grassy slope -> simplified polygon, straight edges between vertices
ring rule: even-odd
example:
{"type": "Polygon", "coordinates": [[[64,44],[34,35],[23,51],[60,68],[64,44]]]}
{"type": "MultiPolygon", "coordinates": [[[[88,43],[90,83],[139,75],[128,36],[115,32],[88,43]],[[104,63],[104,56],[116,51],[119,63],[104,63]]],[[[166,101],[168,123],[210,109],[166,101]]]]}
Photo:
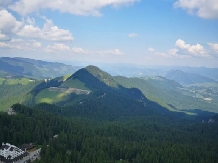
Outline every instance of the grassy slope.
{"type": "Polygon", "coordinates": [[[84,83],[77,79],[70,79],[66,81],[60,86],[63,87],[68,87],[81,89],[85,90],[89,90],[90,89],[86,87],[84,83]]]}
{"type": "MultiPolygon", "coordinates": [[[[44,89],[46,90],[43,90],[36,95],[35,100],[36,104],[44,102],[49,103],[55,103],[60,102],[66,98],[69,94],[65,91],[49,91],[49,89],[44,89]]],[[[67,87],[80,89],[85,90],[90,90],[90,89],[86,87],[84,83],[77,79],[71,79],[67,80],[66,81],[67,78],[71,75],[66,75],[66,76],[59,78],[62,80],[66,80],[62,83],[60,87],[67,87]]]]}
{"type": "Polygon", "coordinates": [[[168,108],[170,110],[174,110],[173,108],[168,105],[167,104],[164,100],[161,100],[158,96],[163,93],[165,93],[161,91],[163,90],[159,90],[159,88],[155,86],[154,87],[151,83],[144,81],[146,80],[135,78],[127,78],[119,76],[120,77],[115,77],[115,80],[119,83],[125,87],[130,88],[136,88],[140,89],[145,96],[150,100],[156,102],[162,106],[168,108]]]}
{"type": "Polygon", "coordinates": [[[178,86],[174,85],[169,81],[167,79],[168,83],[165,81],[160,81],[153,79],[148,79],[150,78],[144,79],[135,78],[115,77],[115,80],[122,85],[129,88],[134,87],[140,89],[145,96],[150,100],[154,101],[165,107],[166,107],[171,110],[194,109],[198,109],[217,112],[217,106],[200,100],[192,97],[184,95],[178,86]]]}
{"type": "Polygon", "coordinates": [[[0,111],[4,111],[8,110],[8,108],[12,105],[16,103],[22,103],[25,101],[27,93],[31,91],[39,82],[35,81],[35,82],[30,80],[26,78],[23,78],[19,79],[13,79],[7,80],[5,79],[1,81],[4,81],[0,83],[0,111]]]}
{"type": "Polygon", "coordinates": [[[4,83],[3,82],[6,80],[4,78],[0,78],[0,85],[4,83]]]}
{"type": "Polygon", "coordinates": [[[26,85],[31,83],[31,80],[30,80],[26,78],[22,78],[20,79],[13,79],[7,80],[6,79],[5,84],[12,85],[21,84],[22,85],[26,85]]]}
{"type": "Polygon", "coordinates": [[[46,90],[43,90],[37,94],[37,97],[36,95],[35,100],[36,104],[45,102],[48,103],[55,103],[61,101],[66,95],[67,97],[67,93],[66,92],[56,91],[58,92],[53,91],[49,91],[49,89],[44,89],[46,90]]]}

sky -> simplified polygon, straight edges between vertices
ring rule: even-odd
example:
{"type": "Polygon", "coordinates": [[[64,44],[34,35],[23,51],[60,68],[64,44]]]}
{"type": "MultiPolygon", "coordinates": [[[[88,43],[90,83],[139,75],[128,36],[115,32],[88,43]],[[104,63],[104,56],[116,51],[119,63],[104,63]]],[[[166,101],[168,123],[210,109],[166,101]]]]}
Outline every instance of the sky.
{"type": "Polygon", "coordinates": [[[49,61],[53,61],[76,65],[86,64],[106,64],[110,63],[117,64],[130,64],[148,66],[185,66],[198,67],[202,66],[207,67],[218,67],[218,0],[54,0],[0,0],[0,57],[23,57],[49,61]]]}

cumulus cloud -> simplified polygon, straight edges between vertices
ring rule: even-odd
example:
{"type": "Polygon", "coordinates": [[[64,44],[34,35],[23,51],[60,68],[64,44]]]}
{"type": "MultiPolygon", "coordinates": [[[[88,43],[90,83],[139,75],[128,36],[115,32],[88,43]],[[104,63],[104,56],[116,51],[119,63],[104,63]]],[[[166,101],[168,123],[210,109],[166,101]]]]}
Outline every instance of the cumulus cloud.
{"type": "Polygon", "coordinates": [[[0,0],[0,8],[3,7],[4,7],[12,3],[12,0],[0,0]]]}
{"type": "Polygon", "coordinates": [[[133,38],[138,37],[138,34],[134,33],[130,33],[128,36],[128,37],[133,38]]]}
{"type": "Polygon", "coordinates": [[[218,54],[218,43],[208,43],[209,47],[216,53],[218,54]]]}
{"type": "Polygon", "coordinates": [[[22,15],[26,15],[30,13],[36,12],[43,9],[47,9],[56,10],[65,13],[69,13],[79,15],[92,15],[97,16],[101,15],[100,10],[100,9],[108,6],[117,7],[132,4],[141,0],[90,0],[60,0],[56,1],[50,0],[17,0],[16,2],[9,5],[9,9],[10,9],[17,12],[22,15]]]}
{"type": "Polygon", "coordinates": [[[155,51],[155,49],[150,47],[149,46],[148,51],[153,52],[155,51]]]}
{"type": "Polygon", "coordinates": [[[9,41],[11,38],[10,37],[6,35],[1,33],[1,30],[0,32],[0,41],[9,41]]]}
{"type": "Polygon", "coordinates": [[[24,25],[22,29],[18,32],[17,33],[18,36],[20,36],[32,38],[42,39],[52,41],[71,41],[74,39],[70,31],[68,30],[61,29],[53,24],[52,20],[46,19],[45,18],[45,23],[42,29],[39,28],[39,27],[32,25],[34,23],[34,19],[27,19],[30,24],[28,25],[29,24],[24,25]]]}
{"type": "Polygon", "coordinates": [[[29,25],[35,25],[35,19],[33,18],[28,17],[26,21],[29,25]]]}
{"type": "Polygon", "coordinates": [[[176,0],[178,1],[174,3],[174,6],[177,7],[181,8],[187,11],[188,13],[197,15],[198,16],[202,18],[209,19],[218,19],[218,1],[216,0],[176,0]]]}
{"type": "Polygon", "coordinates": [[[0,25],[0,29],[2,36],[4,35],[8,37],[10,37],[13,35],[35,39],[40,39],[52,41],[71,41],[74,39],[70,31],[68,30],[62,29],[56,26],[51,20],[45,18],[44,17],[45,21],[43,28],[39,28],[38,26],[35,26],[35,21],[33,18],[29,18],[28,16],[27,20],[18,21],[12,14],[7,11],[8,10],[2,9],[4,10],[0,10],[0,19],[1,21],[0,25]]]}
{"type": "Polygon", "coordinates": [[[44,52],[50,53],[55,52],[70,52],[70,47],[66,45],[58,43],[56,43],[52,46],[48,45],[44,50],[44,52]]]}
{"type": "Polygon", "coordinates": [[[29,51],[33,51],[39,49],[37,48],[41,48],[41,43],[34,40],[28,40],[28,41],[21,39],[11,39],[10,41],[6,42],[0,42],[0,48],[11,49],[22,50],[29,51]]]}
{"type": "Polygon", "coordinates": [[[168,58],[187,58],[190,56],[186,55],[181,55],[176,52],[180,51],[177,49],[171,49],[166,53],[162,53],[158,52],[154,55],[163,57],[168,58]]]}
{"type": "Polygon", "coordinates": [[[0,21],[1,19],[0,27],[1,33],[5,35],[9,36],[13,34],[18,32],[23,26],[24,25],[24,21],[17,21],[15,17],[10,13],[7,10],[3,9],[1,10],[0,11],[0,21]]]}
{"type": "Polygon", "coordinates": [[[87,51],[79,47],[73,47],[72,50],[73,52],[78,53],[88,53],[90,51],[87,51]]]}
{"type": "Polygon", "coordinates": [[[112,49],[106,50],[95,50],[97,51],[90,50],[86,50],[80,47],[76,47],[70,48],[69,46],[62,44],[56,43],[52,46],[48,45],[44,50],[44,52],[50,53],[63,52],[73,53],[84,54],[105,55],[111,55],[109,54],[116,55],[123,55],[125,54],[118,49],[116,49],[110,50],[112,49]]]}
{"type": "Polygon", "coordinates": [[[95,50],[97,51],[89,50],[85,50],[81,48],[75,47],[71,49],[73,50],[72,51],[76,53],[92,54],[105,55],[113,54],[114,55],[122,55],[125,54],[118,49],[116,49],[110,50],[112,49],[106,50],[95,50]]]}
{"type": "Polygon", "coordinates": [[[204,57],[208,56],[208,54],[202,45],[198,44],[194,45],[186,44],[185,41],[184,41],[180,39],[177,40],[175,45],[179,48],[185,52],[183,53],[189,54],[193,56],[200,57],[204,57]]]}
{"type": "Polygon", "coordinates": [[[106,50],[101,50],[97,51],[85,50],[81,48],[75,47],[71,49],[74,51],[72,52],[79,53],[91,54],[104,55],[111,55],[109,54],[116,55],[123,55],[125,54],[118,49],[116,49],[110,50],[112,49],[106,50]]]}

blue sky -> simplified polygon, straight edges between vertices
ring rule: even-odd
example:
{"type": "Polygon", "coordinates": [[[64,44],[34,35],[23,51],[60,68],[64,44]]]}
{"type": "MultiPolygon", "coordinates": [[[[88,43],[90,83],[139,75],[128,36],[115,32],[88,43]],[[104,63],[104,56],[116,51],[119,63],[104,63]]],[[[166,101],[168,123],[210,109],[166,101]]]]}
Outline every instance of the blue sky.
{"type": "Polygon", "coordinates": [[[85,63],[89,64],[108,63],[128,63],[147,66],[156,65],[202,66],[209,67],[218,67],[218,0],[124,0],[61,0],[57,1],[47,0],[0,0],[0,57],[25,57],[50,61],[57,61],[71,64],[71,63],[79,65],[85,63]]]}

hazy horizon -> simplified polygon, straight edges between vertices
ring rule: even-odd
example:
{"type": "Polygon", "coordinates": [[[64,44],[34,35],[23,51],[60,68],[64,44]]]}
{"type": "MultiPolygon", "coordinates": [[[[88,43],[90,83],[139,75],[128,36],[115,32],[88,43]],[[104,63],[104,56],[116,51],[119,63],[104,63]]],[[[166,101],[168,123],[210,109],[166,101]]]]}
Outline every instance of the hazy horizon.
{"type": "Polygon", "coordinates": [[[86,0],[70,1],[64,0],[58,1],[44,0],[46,1],[36,0],[31,1],[25,0],[7,0],[0,2],[0,17],[1,21],[0,28],[0,57],[22,57],[50,61],[58,61],[64,63],[74,63],[76,62],[94,64],[96,63],[101,64],[129,64],[147,66],[168,66],[217,67],[218,63],[218,9],[213,6],[218,5],[218,1],[212,0],[205,1],[197,0],[193,1],[181,0],[156,0],[152,1],[146,0],[126,0],[90,1],[86,0]]]}

